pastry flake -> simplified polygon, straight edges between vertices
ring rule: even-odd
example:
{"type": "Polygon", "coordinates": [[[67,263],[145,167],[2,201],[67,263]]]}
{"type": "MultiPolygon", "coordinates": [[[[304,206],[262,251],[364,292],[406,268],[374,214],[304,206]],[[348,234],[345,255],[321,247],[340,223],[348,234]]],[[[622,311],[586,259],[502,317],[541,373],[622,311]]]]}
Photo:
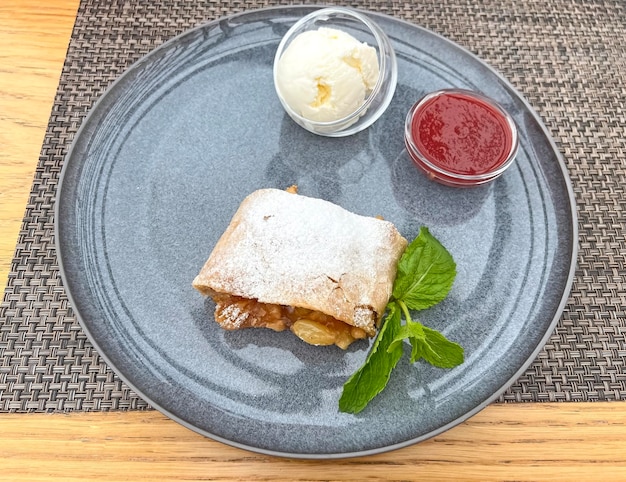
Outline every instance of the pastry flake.
{"type": "Polygon", "coordinates": [[[408,243],[390,222],[354,214],[330,202],[276,189],[262,189],[254,192],[244,199],[210,256],[193,282],[193,286],[216,302],[215,319],[225,329],[231,330],[252,327],[265,327],[280,331],[289,329],[306,342],[318,345],[336,344],[344,349],[356,339],[373,336],[390,297],[399,259],[408,243]]]}

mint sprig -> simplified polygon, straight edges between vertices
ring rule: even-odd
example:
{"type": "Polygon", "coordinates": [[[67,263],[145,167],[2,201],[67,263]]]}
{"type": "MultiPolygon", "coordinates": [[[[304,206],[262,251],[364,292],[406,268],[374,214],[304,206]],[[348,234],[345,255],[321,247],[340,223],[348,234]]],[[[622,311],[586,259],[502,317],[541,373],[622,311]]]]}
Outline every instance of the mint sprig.
{"type": "Polygon", "coordinates": [[[418,311],[431,307],[446,298],[452,286],[456,273],[456,265],[451,255],[429,231],[426,227],[422,227],[418,235],[408,246],[398,263],[398,271],[393,287],[392,296],[386,308],[386,317],[363,366],[352,375],[345,384],[339,402],[340,411],[350,413],[358,413],[364,409],[370,401],[385,388],[395,367],[403,354],[404,340],[408,340],[411,346],[411,362],[414,363],[421,359],[437,367],[444,368],[452,368],[464,362],[464,350],[460,345],[447,339],[443,334],[412,319],[410,310],[418,311]],[[404,314],[405,324],[401,321],[404,314]]]}
{"type": "Polygon", "coordinates": [[[414,363],[421,359],[439,368],[452,368],[462,363],[464,359],[464,352],[462,347],[458,344],[449,340],[442,333],[423,325],[417,321],[413,321],[405,303],[401,301],[395,302],[400,305],[407,321],[399,330],[389,347],[389,350],[395,350],[399,347],[401,347],[404,340],[408,339],[412,347],[411,356],[411,362],[414,363]]]}
{"type": "Polygon", "coordinates": [[[392,372],[403,353],[402,345],[392,346],[401,328],[401,315],[400,310],[394,303],[388,307],[387,315],[384,322],[362,367],[354,373],[344,385],[344,389],[339,402],[340,411],[351,413],[357,413],[363,410],[369,402],[373,398],[385,388],[392,372]]]}
{"type": "Polygon", "coordinates": [[[398,271],[393,286],[392,299],[403,301],[411,310],[422,310],[430,307],[444,300],[452,286],[456,273],[456,265],[451,255],[435,237],[430,234],[428,228],[422,227],[418,235],[409,245],[401,257],[398,264],[398,271]]]}

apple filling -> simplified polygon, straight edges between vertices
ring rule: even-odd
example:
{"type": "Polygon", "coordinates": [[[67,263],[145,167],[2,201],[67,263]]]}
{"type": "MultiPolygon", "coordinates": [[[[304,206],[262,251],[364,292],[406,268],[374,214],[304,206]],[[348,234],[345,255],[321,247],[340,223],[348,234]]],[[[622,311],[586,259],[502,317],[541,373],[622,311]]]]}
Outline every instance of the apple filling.
{"type": "Polygon", "coordinates": [[[322,312],[304,308],[265,303],[252,299],[244,298],[228,294],[213,293],[212,297],[216,303],[215,319],[224,329],[231,330],[254,327],[263,327],[278,331],[289,329],[299,338],[310,345],[336,345],[344,350],[355,340],[365,338],[368,334],[362,329],[348,324],[322,312]]]}

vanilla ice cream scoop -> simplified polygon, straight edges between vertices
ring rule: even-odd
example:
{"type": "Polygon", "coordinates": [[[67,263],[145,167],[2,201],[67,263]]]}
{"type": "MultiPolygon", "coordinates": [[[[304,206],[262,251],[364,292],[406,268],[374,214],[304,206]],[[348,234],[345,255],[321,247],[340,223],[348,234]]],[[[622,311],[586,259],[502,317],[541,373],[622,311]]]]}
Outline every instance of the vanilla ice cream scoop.
{"type": "Polygon", "coordinates": [[[332,122],[343,118],[353,113],[363,104],[376,84],[380,74],[376,48],[361,42],[346,32],[332,28],[322,27],[316,30],[306,31],[300,34],[291,42],[278,61],[275,79],[277,88],[284,101],[295,113],[308,120],[319,122],[332,122]]]}

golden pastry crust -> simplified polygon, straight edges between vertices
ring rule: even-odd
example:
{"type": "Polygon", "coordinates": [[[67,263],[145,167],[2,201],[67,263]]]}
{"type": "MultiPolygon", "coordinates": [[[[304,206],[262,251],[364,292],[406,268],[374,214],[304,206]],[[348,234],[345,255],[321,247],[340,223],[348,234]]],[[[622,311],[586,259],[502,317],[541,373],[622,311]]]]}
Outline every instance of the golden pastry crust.
{"type": "Polygon", "coordinates": [[[363,330],[371,337],[376,333],[376,325],[383,313],[390,297],[399,259],[408,243],[390,222],[352,213],[330,202],[274,189],[263,189],[254,192],[245,198],[192,285],[205,295],[227,294],[271,304],[304,308],[321,312],[363,330]]]}

